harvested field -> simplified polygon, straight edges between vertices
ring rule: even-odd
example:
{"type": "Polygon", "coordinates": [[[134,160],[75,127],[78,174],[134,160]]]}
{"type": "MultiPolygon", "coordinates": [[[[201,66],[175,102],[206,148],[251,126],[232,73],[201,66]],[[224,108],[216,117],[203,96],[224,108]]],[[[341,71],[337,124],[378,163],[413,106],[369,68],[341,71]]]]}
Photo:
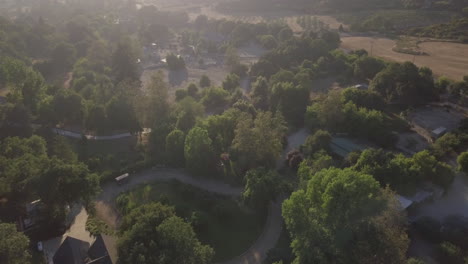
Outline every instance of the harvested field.
{"type": "Polygon", "coordinates": [[[448,42],[426,42],[419,44],[420,50],[429,55],[417,56],[399,53],[392,50],[395,45],[395,41],[387,38],[373,37],[361,37],[352,36],[348,37],[342,37],[342,48],[349,50],[364,49],[371,53],[372,49],[372,55],[397,62],[414,61],[415,64],[419,66],[425,66],[431,68],[436,75],[444,75],[455,80],[462,80],[464,75],[468,75],[468,45],[448,42]]]}

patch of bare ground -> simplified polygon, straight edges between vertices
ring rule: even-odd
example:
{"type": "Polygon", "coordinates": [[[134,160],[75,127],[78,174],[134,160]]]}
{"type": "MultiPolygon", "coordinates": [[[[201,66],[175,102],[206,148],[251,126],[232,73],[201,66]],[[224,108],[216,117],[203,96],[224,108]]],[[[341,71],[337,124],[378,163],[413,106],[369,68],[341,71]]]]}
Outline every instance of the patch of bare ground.
{"type": "Polygon", "coordinates": [[[399,62],[411,61],[420,67],[425,66],[431,68],[435,74],[439,76],[443,75],[455,80],[461,80],[463,76],[468,74],[468,45],[464,44],[448,42],[424,42],[419,44],[420,50],[428,55],[421,56],[399,53],[394,51],[395,41],[391,39],[379,37],[353,36],[348,37],[344,36],[342,39],[342,48],[348,50],[365,49],[372,55],[388,60],[399,62]]]}

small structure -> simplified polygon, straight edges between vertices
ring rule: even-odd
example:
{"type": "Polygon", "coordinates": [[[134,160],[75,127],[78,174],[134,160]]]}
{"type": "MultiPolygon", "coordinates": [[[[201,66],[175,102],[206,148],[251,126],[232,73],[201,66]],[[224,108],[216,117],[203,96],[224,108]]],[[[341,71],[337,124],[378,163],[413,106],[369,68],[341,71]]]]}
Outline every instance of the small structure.
{"type": "Polygon", "coordinates": [[[368,90],[369,86],[370,85],[364,84],[358,84],[353,87],[360,90],[368,90]]]}
{"type": "Polygon", "coordinates": [[[0,105],[8,103],[7,102],[7,101],[6,97],[2,96],[0,96],[0,105]]]}
{"type": "Polygon", "coordinates": [[[340,157],[345,158],[349,153],[357,151],[361,151],[365,149],[366,149],[366,147],[361,145],[359,145],[348,139],[343,137],[333,137],[330,146],[331,150],[340,157]]]}
{"type": "Polygon", "coordinates": [[[25,213],[24,215],[19,217],[17,224],[18,224],[18,229],[21,231],[25,232],[35,227],[37,223],[40,219],[41,200],[37,200],[30,203],[25,206],[25,213]]]}
{"type": "Polygon", "coordinates": [[[125,173],[125,174],[119,176],[115,178],[116,183],[119,185],[121,185],[127,183],[129,179],[129,173],[125,173]]]}
{"type": "Polygon", "coordinates": [[[447,134],[447,129],[444,127],[440,127],[436,129],[431,132],[431,135],[433,139],[437,139],[444,135],[446,132],[447,134]]]}
{"type": "Polygon", "coordinates": [[[413,203],[414,202],[400,195],[397,195],[397,198],[403,210],[405,210],[410,207],[413,203]]]}

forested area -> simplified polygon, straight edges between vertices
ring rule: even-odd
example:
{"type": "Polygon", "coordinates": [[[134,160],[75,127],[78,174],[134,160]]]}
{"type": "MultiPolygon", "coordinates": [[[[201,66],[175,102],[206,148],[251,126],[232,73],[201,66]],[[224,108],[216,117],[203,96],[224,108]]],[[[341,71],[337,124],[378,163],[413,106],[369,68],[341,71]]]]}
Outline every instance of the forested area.
{"type": "MultiPolygon", "coordinates": [[[[249,248],[252,234],[263,233],[258,223],[269,216],[271,202],[281,203],[285,229],[281,235],[285,245],[279,244],[267,254],[265,263],[421,263],[407,254],[414,229],[438,245],[436,258],[445,263],[461,263],[466,254],[466,239],[455,233],[466,232],[465,218],[449,218],[443,221],[424,218],[410,224],[397,196],[415,191],[424,184],[432,184],[446,192],[458,173],[468,171],[468,153],[462,153],[468,145],[468,126],[465,118],[458,128],[437,139],[428,149],[411,153],[403,152],[397,146],[398,134],[411,132],[408,112],[446,96],[459,103],[465,102],[468,91],[468,78],[458,82],[436,77],[429,68],[417,66],[412,62],[394,63],[373,57],[364,50],[346,52],[340,50],[340,34],[325,27],[310,27],[300,35],[280,20],[254,24],[198,17],[190,21],[187,14],[160,10],[150,5],[138,9],[124,1],[114,5],[85,1],[77,6],[52,6],[48,9],[34,9],[27,15],[0,19],[0,155],[0,263],[38,263],[34,243],[64,234],[71,204],[83,204],[90,213],[96,210],[95,197],[119,175],[127,172],[131,175],[182,172],[196,182],[218,182],[238,187],[238,197],[222,197],[172,182],[158,187],[145,182],[135,190],[120,188],[112,199],[121,221],[111,233],[117,237],[118,263],[212,263],[229,254],[211,228],[233,228],[246,245],[235,245],[240,252],[249,248]],[[177,91],[168,81],[169,73],[189,71],[190,62],[205,67],[201,54],[214,54],[228,74],[220,84],[216,84],[206,75],[177,91]],[[55,134],[56,129],[67,129],[94,136],[128,133],[135,142],[125,150],[129,157],[119,157],[112,148],[97,154],[91,150],[101,144],[86,137],[71,139],[55,134]],[[157,61],[166,61],[146,82],[142,81],[146,50],[154,46],[170,47],[174,42],[193,53],[193,57],[185,57],[171,51],[157,61]],[[38,199],[41,203],[39,227],[33,232],[17,232],[14,223],[25,214],[25,205],[38,199]],[[363,142],[365,148],[341,155],[333,148],[335,139],[344,137],[363,142]],[[266,52],[250,65],[241,60],[238,49],[250,44],[262,47],[266,52]],[[290,135],[298,131],[308,134],[305,140],[291,149],[290,135]],[[323,90],[316,82],[330,78],[337,81],[339,88],[323,90]],[[458,169],[449,163],[457,155],[458,169]],[[244,89],[241,83],[247,79],[250,89],[244,89]]],[[[330,0],[311,3],[324,7],[351,10],[401,6],[401,1],[350,1],[330,0]]],[[[286,3],[297,8],[310,2],[300,0],[286,3]]],[[[250,2],[250,5],[265,6],[264,0],[250,2]]],[[[411,1],[403,1],[406,7],[412,6],[411,1]]],[[[231,9],[242,3],[233,1],[231,9]]]]}

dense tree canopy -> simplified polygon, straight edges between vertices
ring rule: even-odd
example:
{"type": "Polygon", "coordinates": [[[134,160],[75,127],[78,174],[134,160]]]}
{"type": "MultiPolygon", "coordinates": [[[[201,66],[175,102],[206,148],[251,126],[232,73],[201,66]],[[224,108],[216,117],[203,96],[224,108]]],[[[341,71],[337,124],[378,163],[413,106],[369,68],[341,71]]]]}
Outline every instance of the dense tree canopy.
{"type": "Polygon", "coordinates": [[[234,158],[240,162],[239,166],[243,169],[248,169],[260,166],[271,168],[275,165],[283,148],[283,138],[287,130],[284,120],[281,115],[274,115],[269,112],[259,112],[255,119],[251,118],[245,118],[239,121],[235,130],[235,136],[232,145],[234,153],[234,158]]]}
{"type": "Polygon", "coordinates": [[[209,136],[207,131],[199,127],[195,127],[188,132],[185,142],[185,146],[184,150],[186,162],[186,166],[192,174],[208,177],[213,172],[217,159],[213,150],[212,141],[209,136]]]}
{"type": "Polygon", "coordinates": [[[371,83],[370,89],[379,93],[387,102],[404,104],[409,105],[421,104],[437,98],[437,95],[434,84],[434,79],[431,70],[425,67],[419,68],[410,62],[406,62],[402,64],[394,63],[389,64],[386,68],[375,76],[371,83]]]}
{"type": "Polygon", "coordinates": [[[408,158],[401,154],[396,155],[392,153],[374,149],[369,149],[362,152],[362,153],[353,168],[357,170],[373,176],[377,180],[384,186],[388,184],[395,189],[412,185],[414,186],[424,181],[430,181],[443,187],[447,188],[453,180],[454,174],[449,165],[439,161],[427,151],[423,151],[416,154],[412,157],[408,158]]]}
{"type": "Polygon", "coordinates": [[[31,256],[28,249],[29,245],[29,240],[23,233],[17,232],[15,224],[0,223],[0,263],[17,264],[26,264],[31,263],[31,256]]]}
{"type": "MultiPolygon", "coordinates": [[[[0,209],[7,209],[24,204],[39,196],[47,207],[52,208],[57,208],[63,212],[65,205],[81,201],[88,202],[98,190],[98,180],[97,175],[91,174],[85,165],[76,161],[72,156],[69,160],[65,160],[63,155],[60,159],[56,157],[49,158],[45,141],[36,135],[30,138],[22,139],[14,137],[5,139],[1,144],[0,163],[0,197],[6,198],[6,206],[0,209]]],[[[57,155],[58,151],[53,151],[52,155],[57,155]]],[[[10,217],[5,212],[4,217],[10,217]]]]}
{"type": "Polygon", "coordinates": [[[206,264],[210,263],[214,253],[213,249],[199,242],[191,225],[185,222],[180,218],[174,215],[174,209],[165,205],[157,203],[144,205],[131,211],[124,219],[122,226],[124,232],[118,242],[119,262],[124,263],[170,264],[175,262],[189,264],[206,264]]]}
{"type": "Polygon", "coordinates": [[[180,130],[175,130],[168,134],[166,138],[166,150],[168,162],[170,165],[178,167],[183,166],[185,162],[184,156],[185,136],[184,132],[180,130]]]}
{"type": "Polygon", "coordinates": [[[283,204],[283,214],[286,225],[291,235],[293,252],[296,256],[295,263],[403,263],[408,245],[408,239],[404,232],[404,218],[400,213],[397,202],[391,194],[387,194],[380,189],[378,183],[369,175],[348,169],[328,169],[315,174],[310,179],[305,190],[299,190],[293,193],[283,204]]]}
{"type": "Polygon", "coordinates": [[[281,191],[281,180],[280,176],[277,172],[273,171],[269,171],[263,168],[256,169],[250,170],[246,173],[245,180],[246,182],[244,191],[242,197],[245,203],[250,206],[254,208],[265,208],[268,204],[268,202],[273,201],[276,197],[281,191]]]}
{"type": "Polygon", "coordinates": [[[271,102],[273,110],[277,110],[280,111],[287,121],[292,125],[299,127],[303,124],[305,114],[307,105],[309,101],[309,89],[300,85],[295,85],[292,83],[286,83],[282,82],[276,84],[272,87],[271,96],[271,102]]]}

